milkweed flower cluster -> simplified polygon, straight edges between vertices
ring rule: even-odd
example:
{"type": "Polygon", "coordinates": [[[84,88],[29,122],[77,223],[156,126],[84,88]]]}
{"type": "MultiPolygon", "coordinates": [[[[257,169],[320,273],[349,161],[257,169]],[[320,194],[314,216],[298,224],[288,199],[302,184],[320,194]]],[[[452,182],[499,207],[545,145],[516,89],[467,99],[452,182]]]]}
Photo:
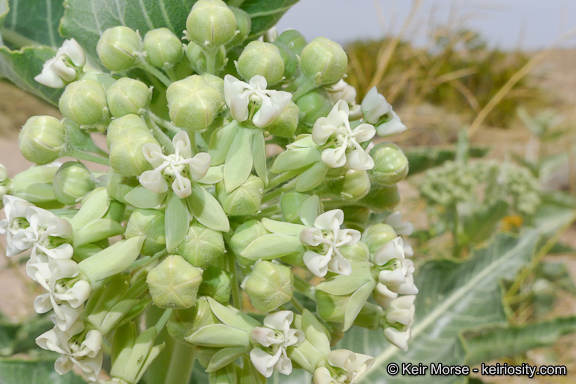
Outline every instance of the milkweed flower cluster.
{"type": "Polygon", "coordinates": [[[214,383],[264,382],[275,374],[289,375],[296,369],[306,370],[318,384],[357,382],[375,362],[371,356],[333,346],[331,340],[356,325],[380,330],[391,343],[406,350],[415,313],[414,263],[409,258],[413,253],[406,239],[414,228],[394,211],[399,202],[398,184],[408,173],[408,161],[399,147],[391,143],[372,144],[373,137],[394,135],[406,129],[385,98],[374,87],[361,102],[356,102],[356,90],[344,81],[347,58],[340,45],[321,37],[308,42],[295,30],[251,34],[251,16],[246,10],[229,6],[221,0],[198,0],[189,13],[185,32],[162,28],[138,32],[124,25],[105,30],[96,47],[101,73],[86,67],[86,55],[75,39],[67,40],[35,79],[51,88],[65,87],[58,103],[63,117],[35,116],[24,125],[19,137],[21,152],[36,165],[11,179],[0,169],[0,188],[6,219],[0,221],[0,233],[7,237],[7,257],[28,253],[27,274],[45,290],[33,303],[37,313],[49,313],[55,327],[36,338],[39,347],[59,353],[54,369],[61,375],[77,367],[89,381],[106,382],[100,376],[106,345],[111,345],[111,382],[135,384],[146,375],[163,381],[169,373],[153,363],[158,356],[178,354],[183,376],[191,373],[183,367],[197,359],[214,383]],[[106,148],[98,148],[90,135],[106,135],[106,148]],[[109,166],[108,172],[91,171],[86,161],[109,166]],[[79,161],[56,162],[67,155],[79,161]]]}

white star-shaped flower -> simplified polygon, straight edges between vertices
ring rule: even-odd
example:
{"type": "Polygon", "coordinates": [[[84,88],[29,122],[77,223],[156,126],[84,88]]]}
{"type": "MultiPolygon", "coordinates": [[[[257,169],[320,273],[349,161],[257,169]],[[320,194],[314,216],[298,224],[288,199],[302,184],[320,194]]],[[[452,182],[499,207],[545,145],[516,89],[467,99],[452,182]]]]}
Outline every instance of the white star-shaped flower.
{"type": "Polygon", "coordinates": [[[406,351],[409,348],[407,344],[411,337],[411,327],[414,321],[415,311],[414,301],[416,296],[412,295],[406,295],[392,300],[386,314],[386,320],[390,326],[384,329],[384,335],[387,340],[402,350],[406,351]]]}
{"type": "Polygon", "coordinates": [[[374,260],[377,265],[383,266],[387,265],[385,269],[381,270],[378,277],[379,283],[376,287],[379,293],[391,298],[397,297],[397,294],[408,294],[412,295],[418,293],[418,290],[414,283],[413,277],[413,273],[415,269],[412,261],[405,258],[403,240],[400,235],[377,250],[374,256],[374,260]],[[393,261],[390,266],[389,261],[393,261]],[[387,268],[392,267],[392,269],[387,268]]]}
{"type": "Polygon", "coordinates": [[[185,131],[180,131],[174,136],[173,141],[175,153],[168,155],[163,154],[162,149],[159,145],[152,143],[144,144],[142,148],[144,156],[154,169],[142,173],[139,178],[140,183],[146,188],[154,192],[159,194],[167,192],[169,187],[167,180],[172,180],[172,188],[178,197],[182,199],[191,195],[191,179],[197,181],[203,178],[206,174],[210,166],[210,154],[203,152],[199,153],[192,157],[192,152],[190,140],[188,135],[185,131]]]}
{"type": "Polygon", "coordinates": [[[255,327],[251,334],[251,338],[255,344],[265,347],[265,350],[256,345],[250,353],[250,358],[254,366],[264,377],[271,377],[275,367],[281,373],[288,376],[292,370],[292,361],[287,357],[286,349],[291,346],[298,346],[303,342],[305,337],[302,331],[289,328],[295,316],[292,311],[281,311],[266,316],[263,322],[265,327],[255,327]]]}
{"type": "Polygon", "coordinates": [[[306,228],[300,232],[299,238],[302,244],[306,246],[316,247],[321,246],[323,253],[319,253],[309,250],[304,253],[304,263],[311,272],[317,276],[321,277],[325,276],[328,270],[335,273],[343,275],[349,275],[352,270],[350,262],[340,253],[340,247],[347,245],[354,245],[360,240],[361,236],[359,231],[351,229],[339,229],[344,220],[344,214],[342,210],[336,209],[324,213],[320,215],[315,219],[314,224],[315,228],[306,228]]]}
{"type": "Polygon", "coordinates": [[[314,384],[352,384],[358,382],[359,380],[374,363],[374,358],[368,355],[356,353],[343,349],[330,351],[326,359],[329,367],[325,366],[319,367],[315,370],[313,378],[314,384]]]}
{"type": "Polygon", "coordinates": [[[55,57],[50,59],[45,62],[41,73],[34,78],[38,82],[46,86],[53,88],[63,88],[66,84],[75,80],[77,76],[77,71],[83,67],[86,63],[86,59],[85,52],[74,38],[65,41],[58,50],[55,57]]]}
{"type": "Polygon", "coordinates": [[[370,155],[359,144],[369,140],[376,134],[375,128],[369,124],[361,124],[352,130],[350,126],[349,117],[350,112],[349,107],[346,101],[340,100],[335,105],[327,117],[322,117],[317,120],[312,129],[312,138],[315,143],[319,145],[324,145],[331,139],[333,140],[329,148],[324,149],[321,156],[322,161],[329,167],[334,168],[339,168],[346,165],[348,168],[356,170],[368,170],[374,168],[374,162],[370,155]]]}
{"type": "MultiPolygon", "coordinates": [[[[58,374],[63,375],[67,373],[76,365],[80,368],[88,380],[95,382],[98,378],[99,373],[101,369],[103,359],[102,342],[102,336],[100,332],[96,330],[92,330],[86,333],[84,340],[79,345],[71,333],[62,331],[56,327],[51,330],[39,336],[35,341],[41,348],[62,354],[55,362],[55,369],[58,374]]],[[[75,332],[79,329],[74,327],[75,332]]],[[[80,324],[80,332],[82,327],[80,324]]]]}
{"type": "MultiPolygon", "coordinates": [[[[413,233],[414,226],[411,222],[402,222],[401,212],[395,211],[387,217],[384,221],[385,223],[390,225],[398,235],[409,236],[413,233]]],[[[414,252],[410,244],[406,242],[403,243],[404,249],[404,253],[407,258],[413,256],[414,252]]]]}
{"type": "Polygon", "coordinates": [[[284,110],[291,100],[292,94],[288,92],[271,90],[266,90],[267,84],[266,79],[262,76],[258,75],[254,76],[248,83],[241,81],[230,75],[226,75],[224,79],[224,93],[225,101],[229,108],[231,116],[238,122],[242,122],[251,119],[255,126],[262,128],[271,124],[280,114],[284,110]]]}

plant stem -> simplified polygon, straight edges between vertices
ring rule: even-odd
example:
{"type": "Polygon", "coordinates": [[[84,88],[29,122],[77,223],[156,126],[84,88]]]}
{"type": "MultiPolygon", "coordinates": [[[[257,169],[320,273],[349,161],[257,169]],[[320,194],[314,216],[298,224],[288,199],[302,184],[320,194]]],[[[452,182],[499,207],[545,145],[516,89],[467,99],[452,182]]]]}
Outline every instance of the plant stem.
{"type": "Polygon", "coordinates": [[[281,174],[270,180],[270,182],[269,182],[266,190],[269,191],[273,189],[282,183],[287,181],[295,177],[299,174],[299,170],[293,170],[281,174]]]}
{"type": "Polygon", "coordinates": [[[75,148],[72,148],[67,150],[65,154],[66,156],[75,157],[75,158],[92,162],[108,166],[110,166],[109,160],[106,158],[90,153],[79,150],[75,148]]]}
{"type": "Polygon", "coordinates": [[[163,73],[161,71],[150,64],[142,57],[140,57],[140,59],[138,63],[138,67],[153,75],[154,76],[159,80],[167,87],[169,87],[172,83],[172,81],[163,73]]]}
{"type": "Polygon", "coordinates": [[[314,300],[314,294],[312,291],[310,283],[298,276],[299,275],[294,274],[294,288],[298,291],[305,295],[307,297],[313,300],[314,300]]]}
{"type": "Polygon", "coordinates": [[[294,297],[293,296],[290,302],[296,309],[300,314],[302,314],[304,309],[305,309],[303,305],[294,297]]]}
{"type": "Polygon", "coordinates": [[[175,134],[181,131],[182,130],[170,122],[165,120],[162,118],[149,111],[148,115],[152,121],[169,131],[175,134]]]}
{"type": "Polygon", "coordinates": [[[146,120],[151,130],[153,135],[159,143],[171,153],[175,153],[175,149],[170,139],[158,126],[149,116],[146,116],[146,120]]]}
{"type": "Polygon", "coordinates": [[[452,229],[453,241],[453,257],[457,259],[460,255],[461,250],[461,246],[459,242],[458,234],[459,230],[459,218],[457,206],[456,205],[451,209],[453,213],[453,225],[452,229]]]}
{"type": "Polygon", "coordinates": [[[233,304],[237,309],[241,310],[241,302],[242,304],[240,288],[238,280],[235,260],[235,256],[232,250],[228,249],[226,256],[226,260],[228,272],[232,273],[232,282],[231,280],[232,290],[233,304]]]}
{"type": "Polygon", "coordinates": [[[164,383],[167,384],[188,384],[192,374],[195,357],[193,346],[176,341],[173,346],[172,350],[170,363],[164,383]]]}

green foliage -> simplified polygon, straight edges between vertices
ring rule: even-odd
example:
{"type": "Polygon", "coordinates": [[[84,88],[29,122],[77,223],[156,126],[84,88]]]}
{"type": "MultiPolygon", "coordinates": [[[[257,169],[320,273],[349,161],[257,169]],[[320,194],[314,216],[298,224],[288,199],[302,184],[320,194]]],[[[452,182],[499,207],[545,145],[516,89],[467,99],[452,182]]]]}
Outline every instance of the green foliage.
{"type": "Polygon", "coordinates": [[[71,372],[63,376],[58,375],[54,370],[54,360],[29,360],[14,358],[10,359],[0,359],[0,376],[2,384],[19,384],[23,383],[36,384],[43,384],[48,382],[52,384],[81,384],[86,383],[80,377],[71,372]]]}

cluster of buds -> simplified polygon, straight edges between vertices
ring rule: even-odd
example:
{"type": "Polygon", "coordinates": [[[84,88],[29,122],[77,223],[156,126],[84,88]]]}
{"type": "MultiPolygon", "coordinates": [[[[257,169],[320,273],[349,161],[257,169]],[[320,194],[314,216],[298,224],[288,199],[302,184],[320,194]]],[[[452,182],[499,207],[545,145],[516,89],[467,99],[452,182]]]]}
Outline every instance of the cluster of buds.
{"type": "Polygon", "coordinates": [[[0,186],[7,219],[0,222],[0,233],[7,235],[8,256],[30,251],[27,273],[47,291],[33,303],[40,314],[53,310],[54,329],[36,338],[39,346],[60,353],[55,370],[62,375],[77,365],[89,381],[98,381],[105,345],[111,345],[111,383],[136,384],[148,371],[152,382],[189,374],[174,348],[188,348],[210,375],[210,383],[263,383],[276,372],[287,376],[295,369],[307,370],[318,384],[356,382],[374,363],[372,356],[333,347],[331,341],[354,325],[380,330],[392,344],[406,350],[414,317],[415,286],[411,247],[402,239],[413,231],[393,209],[400,203],[397,185],[408,174],[408,161],[396,144],[371,142],[376,135],[386,137],[406,129],[386,99],[374,88],[357,104],[355,90],[343,80],[348,57],[338,43],[319,37],[308,43],[298,31],[269,32],[259,41],[251,33],[251,17],[245,10],[229,6],[221,0],[198,0],[190,11],[183,33],[160,27],[142,34],[123,25],[104,30],[96,49],[104,74],[85,66],[85,53],[74,40],[67,41],[36,79],[49,87],[65,87],[59,102],[63,120],[47,116],[32,117],[22,129],[19,139],[21,151],[35,166],[11,179],[0,168],[0,186]],[[153,361],[164,353],[180,360],[168,369],[153,361]],[[83,162],[95,162],[109,167],[108,172],[90,171],[83,162]],[[107,148],[99,148],[92,140],[93,135],[105,135],[107,148]],[[77,162],[57,163],[64,156],[76,157],[77,162]],[[280,146],[282,151],[270,151],[272,145],[280,146]]]}

